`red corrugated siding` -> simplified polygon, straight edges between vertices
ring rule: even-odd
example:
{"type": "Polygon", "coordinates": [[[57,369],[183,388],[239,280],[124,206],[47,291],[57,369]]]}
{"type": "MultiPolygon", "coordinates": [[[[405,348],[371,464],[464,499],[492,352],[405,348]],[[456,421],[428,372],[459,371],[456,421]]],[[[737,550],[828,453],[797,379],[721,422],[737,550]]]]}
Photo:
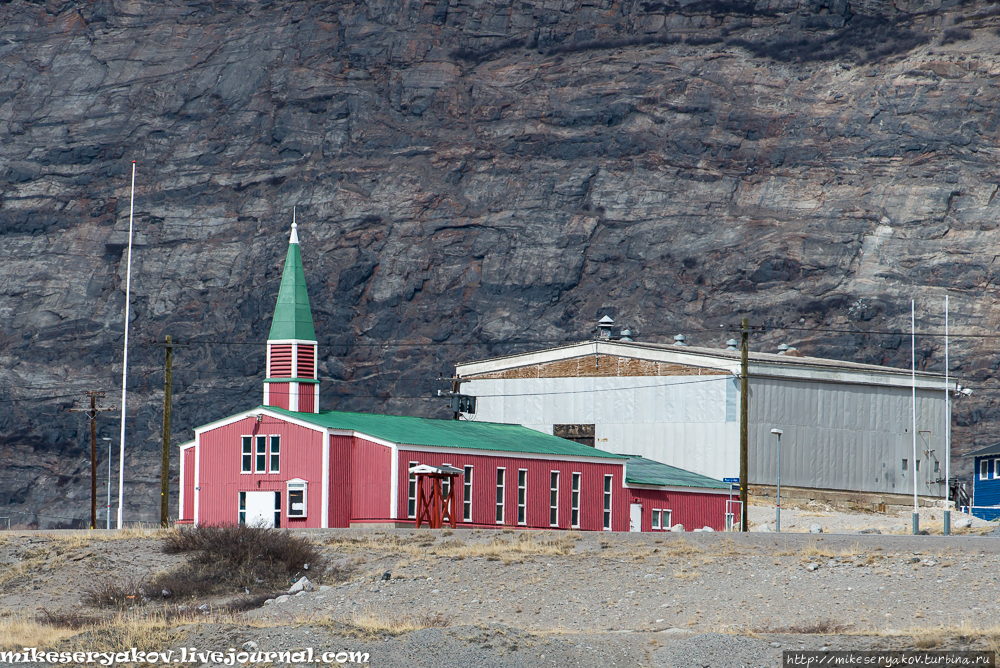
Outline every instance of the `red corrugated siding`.
{"type": "Polygon", "coordinates": [[[289,383],[269,383],[268,401],[267,405],[285,409],[289,409],[289,383]]]}
{"type": "Polygon", "coordinates": [[[315,347],[310,345],[305,345],[299,344],[297,351],[297,372],[296,377],[302,378],[315,379],[315,347]]]}
{"type": "Polygon", "coordinates": [[[629,489],[632,499],[643,505],[642,531],[652,531],[652,512],[654,508],[671,510],[671,524],[681,524],[688,530],[708,526],[717,531],[724,531],[725,504],[729,494],[700,493],[638,489],[629,489]]]}
{"type": "Polygon", "coordinates": [[[299,412],[314,413],[314,385],[302,383],[298,384],[299,392],[299,412]]]}
{"type": "Polygon", "coordinates": [[[351,467],[351,520],[389,519],[391,507],[391,448],[359,438],[355,438],[352,450],[351,467]]]}
{"type": "MultiPolygon", "coordinates": [[[[574,471],[582,474],[580,513],[580,528],[584,530],[601,530],[603,522],[603,487],[605,474],[613,475],[612,526],[613,530],[628,530],[627,512],[630,498],[622,487],[622,464],[583,463],[498,456],[428,453],[400,449],[398,458],[400,475],[397,509],[399,519],[407,519],[407,472],[411,461],[432,465],[448,464],[460,468],[473,465],[473,524],[497,526],[495,515],[496,469],[505,466],[505,513],[504,526],[517,526],[517,478],[519,469],[527,469],[526,526],[530,528],[550,528],[549,509],[550,472],[556,470],[560,472],[558,528],[570,528],[571,492],[571,476],[574,471]]],[[[462,524],[462,475],[456,479],[456,518],[462,524]]]]}
{"type": "Polygon", "coordinates": [[[330,440],[330,492],[329,527],[349,528],[351,517],[351,453],[354,439],[350,436],[341,436],[331,435],[330,440]]]}
{"type": "Polygon", "coordinates": [[[193,520],[194,516],[195,470],[195,447],[189,447],[184,452],[184,478],[183,483],[184,487],[183,500],[183,505],[180,519],[185,520],[193,520]]]}
{"type": "Polygon", "coordinates": [[[238,491],[282,491],[282,526],[293,528],[315,528],[320,526],[322,498],[322,453],[323,435],[319,432],[267,416],[259,423],[252,417],[202,433],[200,437],[200,524],[238,523],[238,491]],[[241,474],[241,436],[258,435],[279,435],[281,440],[279,473],[241,474]],[[285,482],[296,477],[308,481],[307,518],[288,521],[285,482]]]}

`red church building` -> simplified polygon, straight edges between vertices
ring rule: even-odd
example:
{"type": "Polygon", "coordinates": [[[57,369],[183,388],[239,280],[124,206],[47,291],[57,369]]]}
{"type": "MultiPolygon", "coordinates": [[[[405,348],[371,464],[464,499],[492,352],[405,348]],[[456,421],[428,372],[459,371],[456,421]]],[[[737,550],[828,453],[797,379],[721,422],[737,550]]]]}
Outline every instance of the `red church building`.
{"type": "Polygon", "coordinates": [[[517,425],[328,411],[320,413],[316,338],[304,277],[296,227],[294,223],[268,342],[262,406],[196,428],[194,440],[181,446],[179,522],[208,525],[240,523],[293,528],[321,528],[366,525],[413,526],[417,512],[417,479],[409,470],[417,465],[450,466],[463,472],[453,479],[454,519],[458,526],[633,531],[667,530],[672,526],[724,528],[729,487],[719,481],[638,457],[613,454],[517,425]]]}

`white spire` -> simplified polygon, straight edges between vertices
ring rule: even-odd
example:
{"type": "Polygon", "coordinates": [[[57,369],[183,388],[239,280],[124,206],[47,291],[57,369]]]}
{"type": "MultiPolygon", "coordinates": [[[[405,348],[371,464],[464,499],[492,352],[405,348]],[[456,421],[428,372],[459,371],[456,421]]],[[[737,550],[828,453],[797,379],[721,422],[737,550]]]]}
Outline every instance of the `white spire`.
{"type": "Polygon", "coordinates": [[[295,221],[295,207],[293,207],[293,222],[291,228],[290,244],[299,244],[297,232],[297,225],[295,221]]]}

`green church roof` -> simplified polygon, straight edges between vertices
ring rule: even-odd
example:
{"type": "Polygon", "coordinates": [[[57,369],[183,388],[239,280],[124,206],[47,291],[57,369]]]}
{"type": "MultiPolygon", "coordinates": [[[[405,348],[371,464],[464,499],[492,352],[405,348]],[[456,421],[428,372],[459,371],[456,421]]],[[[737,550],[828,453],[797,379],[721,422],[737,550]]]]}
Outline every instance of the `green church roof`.
{"type": "Polygon", "coordinates": [[[610,453],[518,425],[483,422],[464,421],[332,411],[315,414],[290,411],[271,406],[262,408],[312,423],[325,428],[350,430],[396,443],[419,446],[454,448],[575,457],[601,458],[623,460],[623,456],[610,453]]]}
{"type": "Polygon", "coordinates": [[[308,296],[296,229],[297,225],[293,222],[291,236],[268,340],[280,340],[295,339],[307,341],[316,341],[316,336],[308,296]]]}
{"type": "Polygon", "coordinates": [[[730,489],[730,485],[715,479],[638,456],[623,455],[628,458],[626,465],[626,482],[630,484],[718,489],[730,489]]]}

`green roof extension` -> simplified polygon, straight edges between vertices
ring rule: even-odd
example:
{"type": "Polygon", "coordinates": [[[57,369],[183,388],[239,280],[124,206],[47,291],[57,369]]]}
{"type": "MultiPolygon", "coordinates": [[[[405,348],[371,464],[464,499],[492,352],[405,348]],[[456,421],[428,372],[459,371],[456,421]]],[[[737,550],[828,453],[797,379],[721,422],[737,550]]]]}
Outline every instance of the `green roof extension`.
{"type": "Polygon", "coordinates": [[[730,489],[730,485],[709,477],[647,459],[638,456],[624,455],[627,459],[625,477],[628,484],[716,489],[725,490],[730,489]]]}
{"type": "Polygon", "coordinates": [[[317,341],[316,337],[306,285],[296,229],[297,225],[293,223],[291,236],[284,267],[268,340],[283,340],[294,339],[308,341],[317,341]]]}
{"type": "Polygon", "coordinates": [[[483,422],[451,420],[332,411],[315,414],[295,412],[273,407],[259,408],[272,411],[330,429],[351,430],[395,443],[417,446],[437,447],[574,457],[604,458],[611,460],[624,460],[624,456],[610,453],[518,425],[483,422]]]}

